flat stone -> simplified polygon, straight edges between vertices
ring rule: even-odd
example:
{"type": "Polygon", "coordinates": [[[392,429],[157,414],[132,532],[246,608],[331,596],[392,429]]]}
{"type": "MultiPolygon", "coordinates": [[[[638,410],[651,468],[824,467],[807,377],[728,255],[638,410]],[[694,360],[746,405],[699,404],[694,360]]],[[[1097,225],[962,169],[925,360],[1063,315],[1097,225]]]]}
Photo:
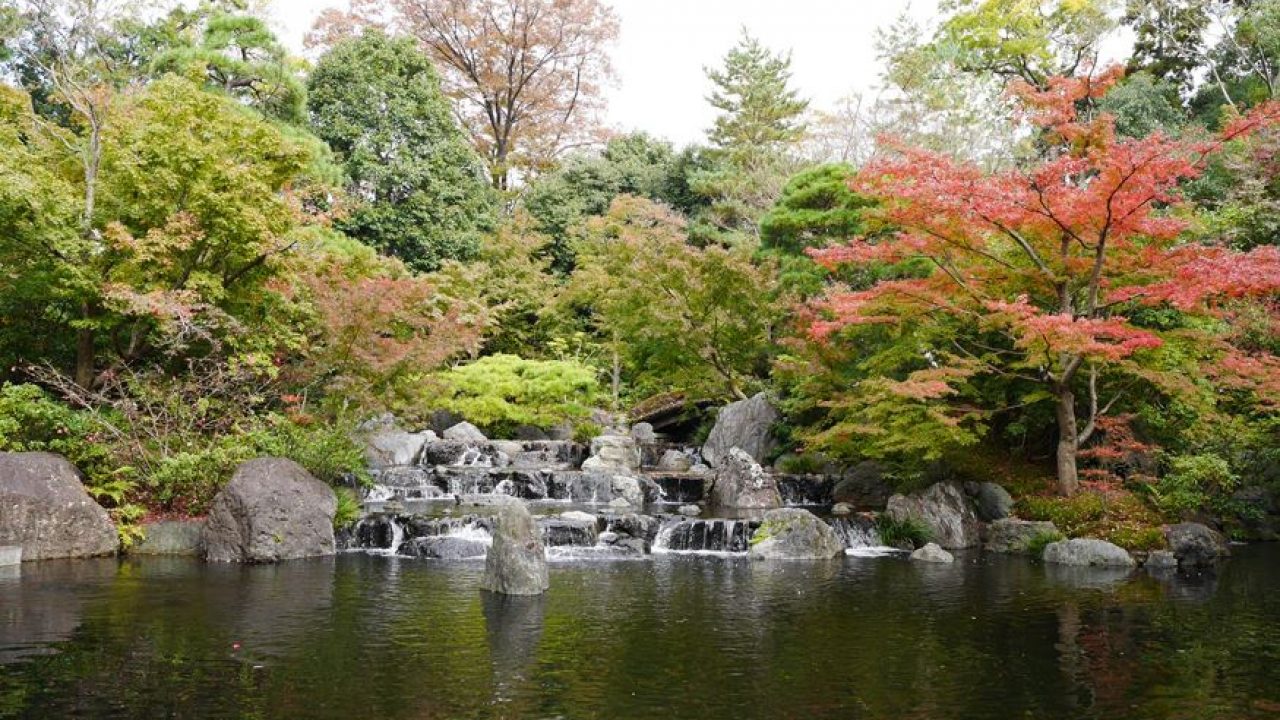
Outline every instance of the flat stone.
{"type": "Polygon", "coordinates": [[[144,539],[129,548],[128,553],[136,555],[165,555],[194,556],[199,554],[202,530],[204,525],[204,520],[166,520],[142,524],[144,539]]]}
{"type": "Polygon", "coordinates": [[[686,504],[679,507],[677,511],[680,515],[691,516],[696,516],[701,513],[701,509],[698,505],[686,504]]]}
{"type": "Polygon", "coordinates": [[[19,565],[22,560],[22,548],[19,546],[0,546],[0,567],[6,566],[19,565]]]}
{"type": "Polygon", "coordinates": [[[955,557],[935,543],[930,542],[911,553],[910,559],[914,561],[937,563],[952,563],[955,557]]]}

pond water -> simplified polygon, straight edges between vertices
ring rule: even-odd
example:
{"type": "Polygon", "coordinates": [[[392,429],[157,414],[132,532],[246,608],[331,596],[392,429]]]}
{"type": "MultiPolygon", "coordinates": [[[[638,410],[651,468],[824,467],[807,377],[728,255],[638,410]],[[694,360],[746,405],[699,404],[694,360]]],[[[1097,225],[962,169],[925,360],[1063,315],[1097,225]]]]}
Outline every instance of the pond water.
{"type": "Polygon", "coordinates": [[[662,555],[640,560],[554,563],[549,594],[536,599],[498,598],[476,590],[483,566],[360,554],[258,567],[214,566],[174,559],[42,562],[0,576],[0,718],[644,718],[1267,718],[1280,717],[1280,545],[1246,547],[1214,573],[1166,576],[1062,569],[1013,558],[961,554],[952,566],[925,565],[896,558],[846,558],[828,563],[767,563],[729,558],[662,555]]]}

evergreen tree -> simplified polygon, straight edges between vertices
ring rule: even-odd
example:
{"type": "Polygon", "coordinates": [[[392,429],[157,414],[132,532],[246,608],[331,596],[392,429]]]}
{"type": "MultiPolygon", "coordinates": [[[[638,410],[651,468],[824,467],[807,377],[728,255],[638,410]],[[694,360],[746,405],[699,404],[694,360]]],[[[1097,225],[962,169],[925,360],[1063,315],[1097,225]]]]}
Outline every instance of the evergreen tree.
{"type": "Polygon", "coordinates": [[[714,147],[732,160],[741,161],[744,156],[778,153],[801,139],[805,129],[801,117],[809,105],[790,85],[790,54],[774,54],[744,30],[740,41],[725,57],[723,69],[706,69],[707,77],[716,85],[707,100],[720,112],[708,134],[708,138],[714,147]]]}

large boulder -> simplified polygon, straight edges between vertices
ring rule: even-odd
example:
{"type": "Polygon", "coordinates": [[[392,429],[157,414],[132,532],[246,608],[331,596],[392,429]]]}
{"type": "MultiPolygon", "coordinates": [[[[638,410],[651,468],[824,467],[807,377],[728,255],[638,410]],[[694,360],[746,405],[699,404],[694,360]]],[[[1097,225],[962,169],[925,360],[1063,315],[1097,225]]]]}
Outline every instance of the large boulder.
{"type": "Polygon", "coordinates": [[[366,458],[369,464],[376,469],[407,466],[416,464],[426,443],[438,439],[432,431],[411,433],[396,427],[382,427],[368,433],[364,438],[366,458]]]}
{"type": "Polygon", "coordinates": [[[1075,538],[1051,543],[1045,547],[1043,559],[1046,563],[1077,566],[1108,567],[1133,567],[1136,563],[1133,557],[1124,549],[1103,540],[1088,538],[1075,538]]]}
{"type": "Polygon", "coordinates": [[[590,447],[590,456],[582,465],[582,470],[589,472],[599,472],[627,474],[637,471],[641,464],[641,453],[634,438],[628,435],[614,434],[606,434],[593,438],[590,447]]]}
{"type": "Polygon", "coordinates": [[[446,440],[462,443],[472,444],[485,443],[487,440],[486,436],[475,426],[468,422],[463,421],[451,426],[443,431],[442,437],[446,440]]]}
{"type": "Polygon", "coordinates": [[[716,471],[709,497],[711,505],[726,508],[746,508],[750,509],[775,508],[781,506],[782,502],[775,477],[769,474],[746,452],[738,448],[732,448],[726,454],[716,471]]]}
{"type": "Polygon", "coordinates": [[[202,543],[205,557],[208,561],[262,563],[333,554],[335,550],[333,523],[336,507],[336,497],[329,486],[313,477],[294,461],[281,458],[260,458],[240,463],[230,481],[215,497],[202,534],[202,543]]]}
{"type": "Polygon", "coordinates": [[[991,482],[968,482],[964,486],[967,493],[972,497],[978,517],[985,522],[990,522],[1010,517],[1014,503],[1012,496],[999,484],[991,482]]]}
{"type": "Polygon", "coordinates": [[[485,569],[481,584],[482,588],[492,592],[513,595],[539,595],[549,588],[548,569],[540,530],[525,505],[517,500],[501,504],[494,518],[493,541],[486,557],[485,569]]]}
{"type": "Polygon", "coordinates": [[[1172,525],[1165,528],[1164,532],[1166,540],[1179,565],[1185,567],[1199,567],[1213,565],[1230,554],[1226,540],[1222,535],[1202,524],[1189,522],[1172,525]]]}
{"type": "Polygon", "coordinates": [[[780,508],[766,512],[760,525],[750,539],[750,556],[755,559],[827,559],[843,555],[846,546],[831,527],[809,511],[797,508],[780,508]]]}
{"type": "Polygon", "coordinates": [[[694,461],[690,455],[684,452],[674,449],[667,449],[661,456],[656,465],[657,470],[665,472],[676,472],[680,473],[687,472],[692,468],[694,461]]]}
{"type": "Polygon", "coordinates": [[[116,552],[119,542],[117,531],[107,512],[87,494],[77,468],[60,455],[40,452],[0,453],[0,546],[21,546],[23,560],[111,555],[116,552]]]}
{"type": "Polygon", "coordinates": [[[1013,518],[1003,518],[993,522],[987,527],[985,549],[991,552],[1011,554],[1026,554],[1030,552],[1033,541],[1040,537],[1062,537],[1052,521],[1030,521],[1013,518]]]}
{"type": "Polygon", "coordinates": [[[630,435],[639,443],[653,443],[657,441],[657,435],[652,424],[645,422],[640,422],[632,426],[630,430],[630,435]]]}
{"type": "Polygon", "coordinates": [[[162,520],[143,524],[142,528],[144,535],[143,539],[128,549],[129,554],[140,555],[167,555],[194,556],[199,554],[201,538],[204,520],[162,520]]]}
{"type": "Polygon", "coordinates": [[[888,499],[893,493],[886,476],[886,468],[878,461],[868,460],[859,463],[848,470],[833,486],[832,497],[834,502],[847,504],[855,508],[868,508],[877,509],[884,508],[888,499]]]}
{"type": "Polygon", "coordinates": [[[931,539],[945,549],[960,549],[979,545],[981,526],[975,511],[968,499],[959,487],[951,483],[936,483],[925,490],[907,495],[896,494],[889,498],[886,511],[890,517],[900,521],[914,519],[922,523],[929,529],[931,539]]]}
{"type": "Polygon", "coordinates": [[[624,475],[614,475],[611,482],[611,491],[615,501],[622,500],[630,507],[642,507],[645,502],[645,496],[640,481],[635,477],[624,475]]]}
{"type": "Polygon", "coordinates": [[[750,398],[728,404],[719,411],[714,425],[704,445],[702,454],[706,463],[712,467],[718,467],[725,459],[732,448],[739,448],[757,462],[762,462],[777,445],[772,430],[781,417],[763,392],[750,398]]]}

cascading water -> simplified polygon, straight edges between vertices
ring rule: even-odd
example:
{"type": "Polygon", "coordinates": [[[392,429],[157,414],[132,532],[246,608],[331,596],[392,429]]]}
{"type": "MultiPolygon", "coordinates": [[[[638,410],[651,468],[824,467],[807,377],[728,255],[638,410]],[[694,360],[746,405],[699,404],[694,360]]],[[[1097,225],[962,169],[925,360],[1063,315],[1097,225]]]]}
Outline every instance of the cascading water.
{"type": "Polygon", "coordinates": [[[759,525],[759,521],[751,520],[716,519],[696,519],[681,518],[667,520],[660,528],[653,544],[654,554],[669,553],[706,554],[721,555],[746,553],[750,546],[750,538],[759,525]]]}
{"type": "Polygon", "coordinates": [[[861,557],[875,557],[899,553],[897,549],[884,545],[876,526],[874,518],[869,515],[860,514],[846,517],[833,517],[826,520],[843,542],[846,548],[846,555],[861,557]]]}

